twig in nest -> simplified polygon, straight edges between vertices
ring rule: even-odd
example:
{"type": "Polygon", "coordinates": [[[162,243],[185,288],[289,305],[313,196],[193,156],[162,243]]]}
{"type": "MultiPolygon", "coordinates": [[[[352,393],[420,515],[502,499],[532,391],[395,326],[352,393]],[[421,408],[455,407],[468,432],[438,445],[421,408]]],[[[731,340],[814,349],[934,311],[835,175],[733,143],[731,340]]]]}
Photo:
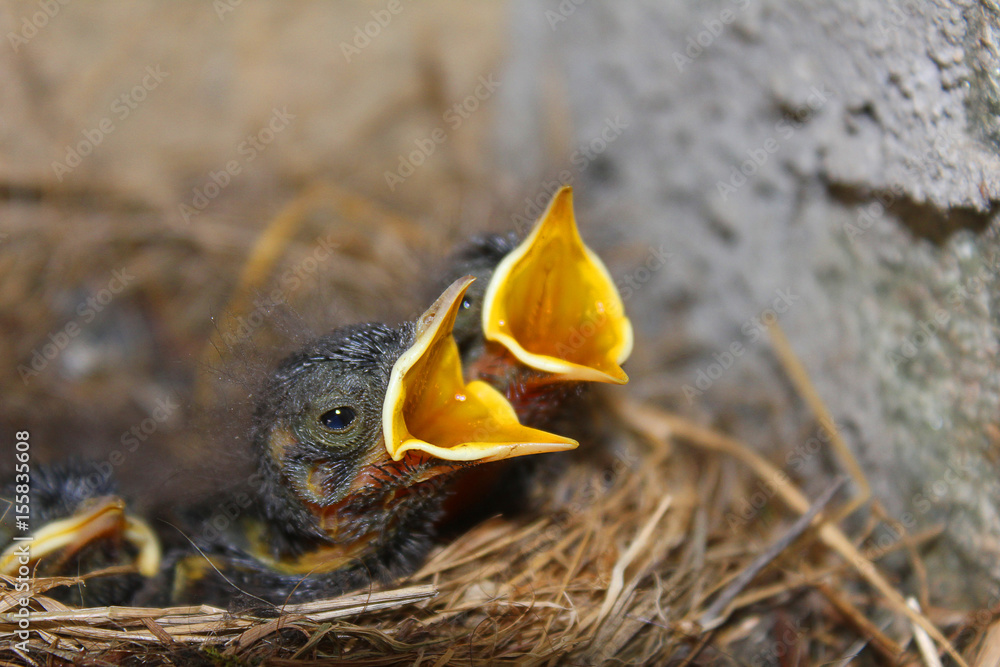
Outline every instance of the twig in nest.
{"type": "MultiPolygon", "coordinates": [[[[886,510],[882,507],[881,503],[876,501],[872,505],[872,514],[883,522],[888,524],[901,535],[891,547],[906,550],[915,576],[918,588],[918,600],[923,608],[930,607],[929,580],[926,567],[914,542],[909,535],[905,526],[898,522],[893,525],[892,518],[886,510]]],[[[880,555],[872,560],[877,560],[886,554],[890,548],[885,547],[876,552],[880,555]]]]}
{"type": "Polygon", "coordinates": [[[599,626],[611,610],[624,587],[624,572],[634,559],[649,542],[657,524],[669,507],[673,500],[672,496],[665,496],[662,500],[652,516],[642,529],[637,537],[616,563],[613,569],[610,583],[605,598],[594,626],[599,626]]]}
{"type": "Polygon", "coordinates": [[[973,667],[991,667],[1000,664],[1000,624],[993,624],[987,628],[973,667]]]}
{"type": "MultiPolygon", "coordinates": [[[[806,496],[789,480],[788,475],[739,441],[680,417],[628,399],[617,401],[617,409],[624,421],[637,431],[654,440],[676,437],[708,450],[728,454],[744,462],[760,477],[771,482],[776,493],[790,508],[799,513],[807,512],[810,504],[806,496]]],[[[919,625],[962,667],[969,667],[951,643],[925,615],[910,608],[903,597],[877,570],[872,562],[862,554],[849,538],[834,524],[828,522],[819,526],[818,533],[821,540],[843,558],[874,588],[883,595],[894,611],[919,625]]]]}
{"type": "MultiPolygon", "coordinates": [[[[228,641],[235,634],[239,637],[238,646],[243,647],[283,627],[293,627],[292,622],[302,620],[319,623],[370,612],[393,609],[431,599],[439,593],[434,586],[423,585],[393,590],[349,595],[286,606],[277,622],[259,623],[261,619],[247,617],[233,618],[226,611],[205,605],[169,608],[108,607],[84,609],[67,608],[54,611],[32,612],[31,619],[40,635],[47,629],[58,631],[59,636],[107,642],[125,641],[151,643],[204,644],[228,641]]],[[[0,614],[0,634],[12,632],[19,620],[12,613],[0,614]]],[[[39,645],[32,643],[30,648],[41,649],[39,645]]]]}
{"type": "Polygon", "coordinates": [[[845,477],[839,476],[817,499],[809,509],[796,520],[789,530],[749,564],[712,603],[699,620],[699,624],[706,630],[716,628],[728,618],[728,613],[723,613],[740,592],[773,560],[793,543],[810,525],[846,481],[845,477]]]}
{"type": "Polygon", "coordinates": [[[699,639],[699,641],[691,652],[679,666],[680,667],[687,667],[692,664],[694,660],[698,657],[708,644],[715,632],[714,629],[703,633],[699,639]]]}
{"type": "MultiPolygon", "coordinates": [[[[934,646],[933,642],[924,630],[915,624],[911,624],[912,626],[915,641],[922,657],[927,667],[942,667],[941,661],[934,646]]],[[[920,606],[917,600],[910,596],[907,600],[908,605],[916,611],[920,611],[920,606]]]]}
{"type": "Polygon", "coordinates": [[[871,498],[871,487],[859,463],[837,429],[832,415],[812,383],[807,372],[791,346],[779,324],[775,320],[767,323],[776,355],[799,393],[803,397],[822,427],[827,433],[838,457],[858,486],[860,493],[843,508],[831,522],[835,523],[849,515],[871,498]]]}
{"type": "MultiPolygon", "coordinates": [[[[869,644],[871,640],[867,638],[862,638],[851,645],[841,659],[832,663],[829,667],[849,667],[869,644]]],[[[879,630],[883,631],[889,626],[891,620],[883,623],[879,630]]]]}
{"type": "Polygon", "coordinates": [[[839,613],[865,637],[870,641],[876,650],[891,662],[895,663],[899,661],[904,651],[903,647],[885,635],[881,629],[864,616],[848,598],[826,583],[821,582],[816,585],[816,589],[828,600],[839,613]]]}
{"type": "Polygon", "coordinates": [[[165,644],[169,645],[174,643],[172,636],[164,630],[164,628],[151,618],[145,617],[141,617],[139,620],[155,637],[165,644]]]}

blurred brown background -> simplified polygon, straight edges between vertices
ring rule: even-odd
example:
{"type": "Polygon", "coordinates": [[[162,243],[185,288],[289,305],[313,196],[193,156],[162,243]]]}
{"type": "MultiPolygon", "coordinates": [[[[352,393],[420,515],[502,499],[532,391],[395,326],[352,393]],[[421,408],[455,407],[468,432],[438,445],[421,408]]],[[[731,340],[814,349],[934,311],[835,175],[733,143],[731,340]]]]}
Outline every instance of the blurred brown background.
{"type": "Polygon", "coordinates": [[[722,0],[707,3],[459,2],[283,3],[61,3],[0,1],[0,339],[3,437],[28,427],[38,461],[77,452],[105,462],[114,448],[124,452],[115,470],[128,489],[154,499],[205,444],[240,424],[219,425],[208,408],[247,393],[248,379],[308,333],[363,319],[399,320],[421,309],[436,267],[453,244],[474,231],[525,228],[559,181],[574,184],[582,232],[618,277],[638,331],[629,392],[740,434],[812,489],[822,488],[835,464],[824,454],[807,453],[800,468],[790,466],[817,429],[771,354],[761,320],[778,318],[872,480],[878,496],[894,513],[910,512],[915,528],[947,523],[934,557],[944,565],[933,583],[942,594],[985,601],[991,591],[979,582],[999,576],[1000,346],[996,201],[1000,200],[996,8],[988,2],[830,2],[820,7],[780,0],[722,0]],[[277,289],[291,312],[277,317],[267,303],[246,308],[248,326],[222,364],[207,352],[260,236],[289,221],[282,254],[253,293],[259,299],[277,289]],[[123,450],[134,428],[144,435],[134,450],[123,450]]]}

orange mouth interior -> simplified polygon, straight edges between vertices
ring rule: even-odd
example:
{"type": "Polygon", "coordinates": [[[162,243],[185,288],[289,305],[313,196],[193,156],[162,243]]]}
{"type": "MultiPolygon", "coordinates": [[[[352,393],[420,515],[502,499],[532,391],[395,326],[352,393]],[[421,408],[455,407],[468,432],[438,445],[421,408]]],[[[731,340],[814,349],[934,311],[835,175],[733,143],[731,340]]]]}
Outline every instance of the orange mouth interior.
{"type": "Polygon", "coordinates": [[[598,256],[585,245],[579,233],[573,212],[571,187],[563,187],[555,195],[531,234],[497,266],[486,293],[483,308],[483,327],[485,338],[503,344],[521,363],[534,369],[560,375],[569,380],[591,381],[624,384],[629,380],[621,366],[631,352],[633,341],[632,326],[624,311],[624,304],[609,272],[598,256]]]}
{"type": "Polygon", "coordinates": [[[462,299],[473,278],[466,277],[454,282],[417,321],[415,343],[397,361],[392,370],[383,410],[383,425],[386,448],[393,459],[399,462],[408,451],[420,451],[448,461],[491,461],[532,454],[573,449],[579,444],[571,439],[521,425],[512,406],[500,392],[482,381],[464,382],[458,348],[451,334],[462,299]]]}

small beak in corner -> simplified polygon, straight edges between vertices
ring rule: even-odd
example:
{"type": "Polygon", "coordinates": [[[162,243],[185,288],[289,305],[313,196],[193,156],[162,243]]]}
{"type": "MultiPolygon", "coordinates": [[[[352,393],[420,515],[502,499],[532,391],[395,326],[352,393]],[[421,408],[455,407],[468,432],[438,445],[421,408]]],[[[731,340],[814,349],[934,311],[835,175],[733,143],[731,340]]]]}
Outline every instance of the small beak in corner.
{"type": "Polygon", "coordinates": [[[116,497],[107,497],[93,500],[70,517],[50,522],[34,533],[30,542],[15,542],[0,554],[0,574],[15,576],[25,559],[23,545],[28,544],[28,562],[32,563],[59,552],[69,556],[80,551],[93,541],[117,534],[135,547],[138,553],[135,563],[140,573],[147,577],[155,576],[159,569],[161,560],[161,548],[158,540],[151,528],[140,519],[126,513],[124,501],[116,497]]]}

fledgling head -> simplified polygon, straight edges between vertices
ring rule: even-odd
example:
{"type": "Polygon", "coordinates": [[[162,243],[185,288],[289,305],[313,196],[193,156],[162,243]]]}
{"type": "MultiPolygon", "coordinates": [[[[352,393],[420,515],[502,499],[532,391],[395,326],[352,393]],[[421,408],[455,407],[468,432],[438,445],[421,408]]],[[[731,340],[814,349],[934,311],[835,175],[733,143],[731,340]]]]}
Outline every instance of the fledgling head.
{"type": "MultiPolygon", "coordinates": [[[[25,566],[32,576],[47,577],[85,575],[112,567],[134,568],[89,579],[86,586],[70,589],[58,588],[49,594],[68,602],[87,605],[126,605],[145,579],[156,575],[161,565],[161,550],[159,541],[147,523],[129,512],[111,475],[100,471],[98,465],[77,459],[70,459],[63,462],[33,467],[27,484],[29,515],[26,521],[31,530],[32,541],[14,541],[13,536],[25,534],[12,519],[21,512],[15,505],[7,515],[12,524],[4,523],[0,540],[0,574],[13,577],[22,575],[25,566]]],[[[13,483],[2,492],[3,498],[20,500],[19,484],[13,483]]]]}
{"type": "Polygon", "coordinates": [[[338,329],[285,360],[266,386],[255,418],[254,439],[262,474],[261,499],[265,517],[294,533],[331,543],[350,545],[343,557],[353,557],[380,541],[380,534],[401,528],[400,523],[421,518],[401,514],[415,509],[414,502],[425,496],[428,506],[440,500],[433,491],[447,474],[472,464],[576,447],[576,441],[520,425],[512,407],[500,393],[481,381],[465,382],[457,346],[451,334],[465,294],[473,279],[469,277],[456,281],[416,322],[394,327],[371,323],[338,329]]]}
{"type": "Polygon", "coordinates": [[[450,258],[447,274],[445,282],[449,283],[462,275],[470,275],[476,278],[465,294],[457,317],[453,334],[464,360],[481,353],[483,346],[482,305],[486,292],[497,266],[503,258],[517,247],[518,240],[514,232],[506,235],[488,234],[473,238],[450,258]]]}
{"type": "Polygon", "coordinates": [[[417,321],[393,327],[377,323],[343,327],[313,342],[283,361],[264,387],[254,419],[253,443],[260,474],[255,504],[232,529],[202,545],[211,567],[201,553],[183,558],[174,573],[174,601],[219,600],[233,588],[275,602],[334,594],[376,580],[385,580],[412,570],[430,547],[444,497],[443,488],[458,470],[478,463],[576,447],[576,441],[520,425],[513,408],[499,392],[481,381],[465,382],[452,330],[472,277],[457,279],[417,321]]]}
{"type": "Polygon", "coordinates": [[[266,513],[269,518],[292,521],[298,526],[319,529],[315,524],[315,508],[334,506],[368,479],[361,472],[367,469],[376,470],[386,459],[381,420],[382,407],[392,366],[411,342],[413,330],[408,327],[391,328],[381,324],[367,324],[341,328],[315,341],[283,361],[264,389],[255,417],[254,440],[262,467],[266,513]]]}

